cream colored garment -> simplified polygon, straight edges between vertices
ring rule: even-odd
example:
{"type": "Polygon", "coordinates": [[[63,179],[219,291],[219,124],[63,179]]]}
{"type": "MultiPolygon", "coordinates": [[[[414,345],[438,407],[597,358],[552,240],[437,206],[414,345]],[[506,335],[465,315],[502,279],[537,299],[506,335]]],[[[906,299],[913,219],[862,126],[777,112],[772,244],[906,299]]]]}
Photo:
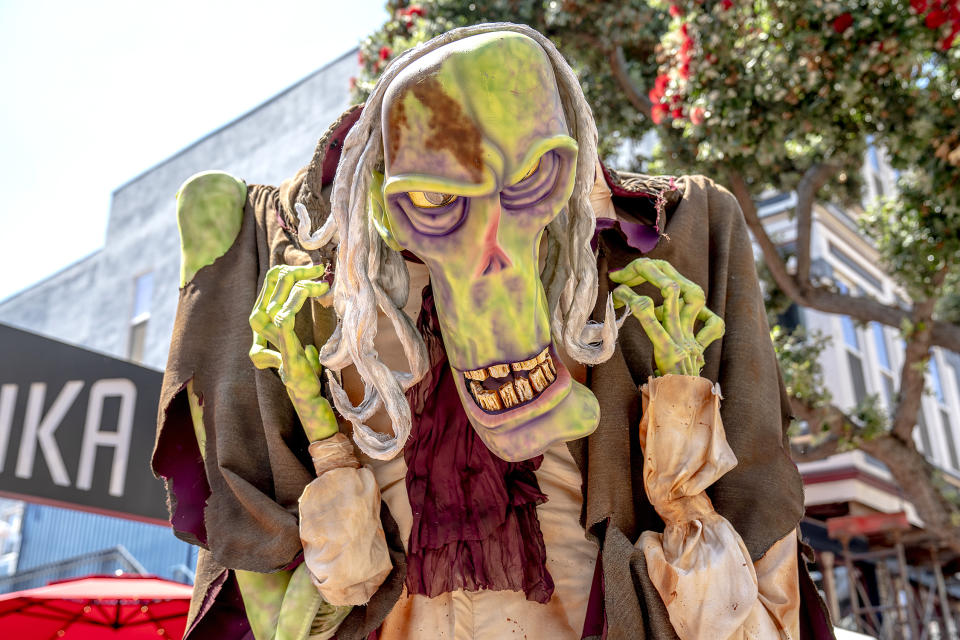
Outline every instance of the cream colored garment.
{"type": "Polygon", "coordinates": [[[595,164],[595,178],[592,190],[589,199],[597,219],[606,218],[616,220],[617,216],[612,199],[612,192],[607,184],[604,176],[602,167],[598,158],[595,164]]]}
{"type": "Polygon", "coordinates": [[[392,567],[380,518],[380,492],[373,474],[369,468],[361,467],[353,454],[351,442],[341,433],[325,440],[312,443],[310,447],[318,477],[305,487],[299,501],[300,535],[304,551],[304,561],[320,594],[327,603],[340,606],[365,604],[388,575],[392,567]]]}
{"type": "MultiPolygon", "coordinates": [[[[526,600],[524,593],[508,591],[451,592],[432,598],[404,593],[385,620],[378,637],[382,640],[425,638],[441,640],[482,640],[504,638],[536,640],[580,640],[598,551],[596,544],[586,539],[579,517],[582,502],[580,474],[564,443],[549,448],[536,475],[542,491],[548,495],[548,501],[536,508],[547,553],[546,565],[555,583],[554,595],[546,605],[526,600]]],[[[401,456],[390,461],[371,461],[383,498],[398,524],[405,548],[411,531],[412,516],[405,485],[406,466],[401,456]]]]}
{"type": "Polygon", "coordinates": [[[705,490],[738,463],[727,442],[719,411],[720,391],[709,380],[697,377],[670,375],[651,379],[642,388],[643,415],[640,426],[640,442],[644,452],[644,484],[648,498],[666,523],[664,533],[644,532],[636,544],[644,552],[649,576],[666,605],[671,622],[681,640],[715,639],[720,640],[796,640],[799,636],[799,596],[795,532],[781,539],[754,565],[742,540],[730,523],[715,511],[705,490]]]}

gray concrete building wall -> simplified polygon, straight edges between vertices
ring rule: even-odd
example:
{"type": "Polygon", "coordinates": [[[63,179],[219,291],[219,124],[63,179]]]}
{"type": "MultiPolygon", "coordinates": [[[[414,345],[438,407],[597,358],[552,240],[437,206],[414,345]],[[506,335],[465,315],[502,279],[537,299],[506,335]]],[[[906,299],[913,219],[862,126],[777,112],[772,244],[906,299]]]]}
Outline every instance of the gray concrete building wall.
{"type": "Polygon", "coordinates": [[[142,363],[159,369],[165,366],[176,308],[179,273],[179,246],[175,216],[175,192],[190,175],[205,170],[223,170],[245,180],[249,184],[279,184],[309,162],[317,140],[349,104],[349,78],[359,72],[355,49],[338,58],[299,83],[119,187],[113,194],[104,248],[35,285],[0,302],[0,322],[119,357],[128,357],[136,277],[152,272],[152,289],[142,363]]]}
{"type": "MultiPolygon", "coordinates": [[[[124,359],[129,353],[137,277],[152,273],[149,299],[141,310],[148,314],[141,364],[159,369],[165,367],[178,297],[180,253],[175,214],[175,192],[188,177],[203,170],[224,170],[252,184],[279,184],[311,160],[316,141],[349,104],[349,78],[359,73],[355,49],[338,58],[299,83],[119,187],[113,194],[104,248],[0,302],[0,322],[124,359]]],[[[91,552],[119,544],[136,553],[149,572],[178,580],[189,575],[195,561],[195,550],[174,538],[169,528],[39,505],[28,505],[26,520],[48,523],[35,531],[25,528],[16,558],[8,557],[5,571],[59,561],[70,555],[91,552]],[[52,531],[74,531],[75,545],[51,545],[44,533],[53,521],[58,523],[52,531]]]]}

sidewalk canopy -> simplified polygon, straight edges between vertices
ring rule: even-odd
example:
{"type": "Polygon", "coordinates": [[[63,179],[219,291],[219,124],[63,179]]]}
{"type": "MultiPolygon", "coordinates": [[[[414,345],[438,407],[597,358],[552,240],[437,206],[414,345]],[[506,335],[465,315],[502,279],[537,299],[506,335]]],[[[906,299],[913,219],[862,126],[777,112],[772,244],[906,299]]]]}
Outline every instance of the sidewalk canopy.
{"type": "Polygon", "coordinates": [[[88,640],[112,640],[172,638],[180,639],[183,635],[192,590],[190,586],[149,576],[90,576],[56,582],[43,587],[0,595],[0,637],[45,640],[71,639],[88,640]]]}

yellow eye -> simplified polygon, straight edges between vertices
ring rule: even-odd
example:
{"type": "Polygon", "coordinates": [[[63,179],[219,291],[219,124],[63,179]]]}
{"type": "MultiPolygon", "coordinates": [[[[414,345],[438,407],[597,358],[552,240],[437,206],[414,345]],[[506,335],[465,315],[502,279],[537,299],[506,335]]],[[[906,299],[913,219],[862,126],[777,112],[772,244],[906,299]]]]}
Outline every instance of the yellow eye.
{"type": "Polygon", "coordinates": [[[424,209],[439,208],[447,205],[456,200],[458,196],[437,192],[430,192],[412,191],[407,194],[414,206],[424,209]]]}
{"type": "Polygon", "coordinates": [[[539,169],[541,164],[542,156],[537,161],[535,165],[520,178],[519,182],[526,180],[535,174],[539,169]]]}

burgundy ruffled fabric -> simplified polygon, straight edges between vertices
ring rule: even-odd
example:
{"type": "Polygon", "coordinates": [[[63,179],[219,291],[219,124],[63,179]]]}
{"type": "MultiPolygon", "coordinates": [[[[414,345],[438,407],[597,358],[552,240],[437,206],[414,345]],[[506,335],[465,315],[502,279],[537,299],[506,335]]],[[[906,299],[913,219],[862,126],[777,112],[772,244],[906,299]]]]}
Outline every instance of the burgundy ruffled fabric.
{"type": "Polygon", "coordinates": [[[535,474],[542,461],[542,456],[518,463],[505,462],[490,452],[476,434],[462,407],[443,346],[432,293],[429,285],[423,291],[423,306],[417,325],[427,345],[431,366],[425,378],[406,393],[412,409],[412,431],[403,451],[407,466],[406,485],[414,520],[408,545],[406,585],[408,592],[432,597],[457,590],[477,591],[482,589],[522,591],[529,600],[548,603],[555,587],[545,565],[546,552],[535,507],[548,499],[540,490],[535,474]]]}

